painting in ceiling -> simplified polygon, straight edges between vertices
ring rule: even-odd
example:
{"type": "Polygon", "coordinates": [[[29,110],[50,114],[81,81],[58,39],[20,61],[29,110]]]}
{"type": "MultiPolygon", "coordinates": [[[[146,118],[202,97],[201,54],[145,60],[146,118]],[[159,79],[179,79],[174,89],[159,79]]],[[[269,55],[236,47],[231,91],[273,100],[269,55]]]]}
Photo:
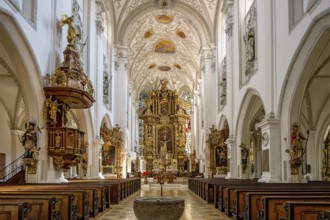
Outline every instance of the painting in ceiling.
{"type": "Polygon", "coordinates": [[[158,41],[155,46],[155,52],[162,53],[172,54],[175,53],[175,46],[173,42],[169,40],[160,40],[162,41],[158,41]]]}
{"type": "Polygon", "coordinates": [[[146,32],[145,31],[144,38],[146,38],[146,39],[151,37],[151,36],[155,34],[153,30],[150,30],[146,32]]]}
{"type": "Polygon", "coordinates": [[[156,21],[162,24],[167,24],[172,22],[173,18],[173,16],[171,15],[157,15],[155,18],[156,21]]]}
{"type": "Polygon", "coordinates": [[[172,69],[168,66],[159,66],[159,68],[158,66],[159,70],[164,71],[168,71],[172,69]]]}

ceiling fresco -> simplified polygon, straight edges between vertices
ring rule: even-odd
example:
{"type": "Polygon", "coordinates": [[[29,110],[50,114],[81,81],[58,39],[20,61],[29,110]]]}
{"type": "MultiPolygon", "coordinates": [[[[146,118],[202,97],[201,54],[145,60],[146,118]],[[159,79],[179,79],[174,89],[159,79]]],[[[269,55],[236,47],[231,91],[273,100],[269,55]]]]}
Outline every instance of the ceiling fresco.
{"type": "Polygon", "coordinates": [[[132,89],[138,93],[144,90],[149,92],[153,89],[158,89],[160,80],[164,78],[168,79],[168,87],[179,91],[183,88],[188,88],[192,94],[196,88],[198,80],[200,77],[202,66],[201,61],[202,53],[202,49],[213,43],[214,28],[217,18],[221,0],[112,0],[110,2],[112,9],[112,14],[114,29],[118,32],[116,41],[128,46],[128,69],[129,79],[132,83],[132,89]]]}

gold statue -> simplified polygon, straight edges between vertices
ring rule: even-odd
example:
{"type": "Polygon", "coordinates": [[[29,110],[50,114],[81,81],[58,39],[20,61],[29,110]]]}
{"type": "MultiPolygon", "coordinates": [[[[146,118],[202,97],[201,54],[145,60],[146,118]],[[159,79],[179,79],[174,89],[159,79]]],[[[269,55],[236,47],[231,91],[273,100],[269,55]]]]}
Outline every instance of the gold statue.
{"type": "Polygon", "coordinates": [[[66,23],[68,26],[67,38],[68,44],[73,45],[75,44],[76,39],[80,37],[80,33],[75,29],[74,24],[74,16],[69,17],[66,15],[62,15],[62,16],[59,24],[62,28],[66,23]]]}

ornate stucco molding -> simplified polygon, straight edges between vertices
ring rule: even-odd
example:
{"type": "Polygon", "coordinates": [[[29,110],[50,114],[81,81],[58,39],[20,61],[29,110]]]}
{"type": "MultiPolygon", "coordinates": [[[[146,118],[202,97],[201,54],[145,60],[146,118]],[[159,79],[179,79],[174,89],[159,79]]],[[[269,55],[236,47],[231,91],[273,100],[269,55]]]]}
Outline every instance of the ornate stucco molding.
{"type": "Polygon", "coordinates": [[[105,29],[104,24],[104,20],[102,14],[103,13],[96,13],[96,22],[97,32],[100,37],[101,37],[105,29]]]}
{"type": "Polygon", "coordinates": [[[230,8],[233,6],[234,2],[234,0],[224,0],[221,8],[221,13],[222,11],[225,15],[226,14],[228,13],[230,8]]]}
{"type": "Polygon", "coordinates": [[[229,39],[232,35],[233,25],[234,22],[233,21],[233,16],[229,14],[226,16],[226,20],[225,25],[226,23],[225,31],[226,35],[227,33],[227,35],[229,39]]]}

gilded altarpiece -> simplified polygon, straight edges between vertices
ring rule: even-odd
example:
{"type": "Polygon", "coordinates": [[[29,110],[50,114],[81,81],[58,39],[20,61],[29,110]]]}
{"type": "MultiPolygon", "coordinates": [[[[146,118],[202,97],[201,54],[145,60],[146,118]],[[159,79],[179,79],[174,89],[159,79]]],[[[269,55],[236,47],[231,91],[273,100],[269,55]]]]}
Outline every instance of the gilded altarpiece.
{"type": "Polygon", "coordinates": [[[227,154],[227,145],[225,144],[225,140],[227,139],[229,134],[229,130],[225,128],[225,129],[220,130],[216,129],[214,125],[210,128],[211,133],[208,136],[208,138],[207,142],[209,146],[209,159],[210,165],[208,169],[209,169],[209,173],[213,175],[226,175],[228,171],[227,154]]]}
{"type": "Polygon", "coordinates": [[[121,158],[122,152],[122,145],[123,141],[122,136],[122,132],[120,131],[120,127],[117,125],[112,129],[107,128],[104,124],[100,131],[100,135],[104,143],[102,146],[102,162],[101,160],[102,173],[103,175],[112,174],[117,174],[118,178],[122,176],[122,168],[123,166],[121,158]]]}
{"type": "Polygon", "coordinates": [[[176,91],[167,89],[167,80],[163,79],[161,82],[161,89],[153,91],[150,97],[150,99],[146,100],[146,108],[139,117],[144,121],[144,135],[141,146],[142,148],[142,153],[146,162],[146,166],[147,170],[156,173],[165,169],[168,172],[180,175],[184,172],[184,161],[186,158],[186,152],[185,148],[186,144],[186,122],[190,117],[186,110],[190,107],[189,104],[184,101],[179,99],[176,91]],[[161,156],[166,153],[165,157],[161,156]]]}

